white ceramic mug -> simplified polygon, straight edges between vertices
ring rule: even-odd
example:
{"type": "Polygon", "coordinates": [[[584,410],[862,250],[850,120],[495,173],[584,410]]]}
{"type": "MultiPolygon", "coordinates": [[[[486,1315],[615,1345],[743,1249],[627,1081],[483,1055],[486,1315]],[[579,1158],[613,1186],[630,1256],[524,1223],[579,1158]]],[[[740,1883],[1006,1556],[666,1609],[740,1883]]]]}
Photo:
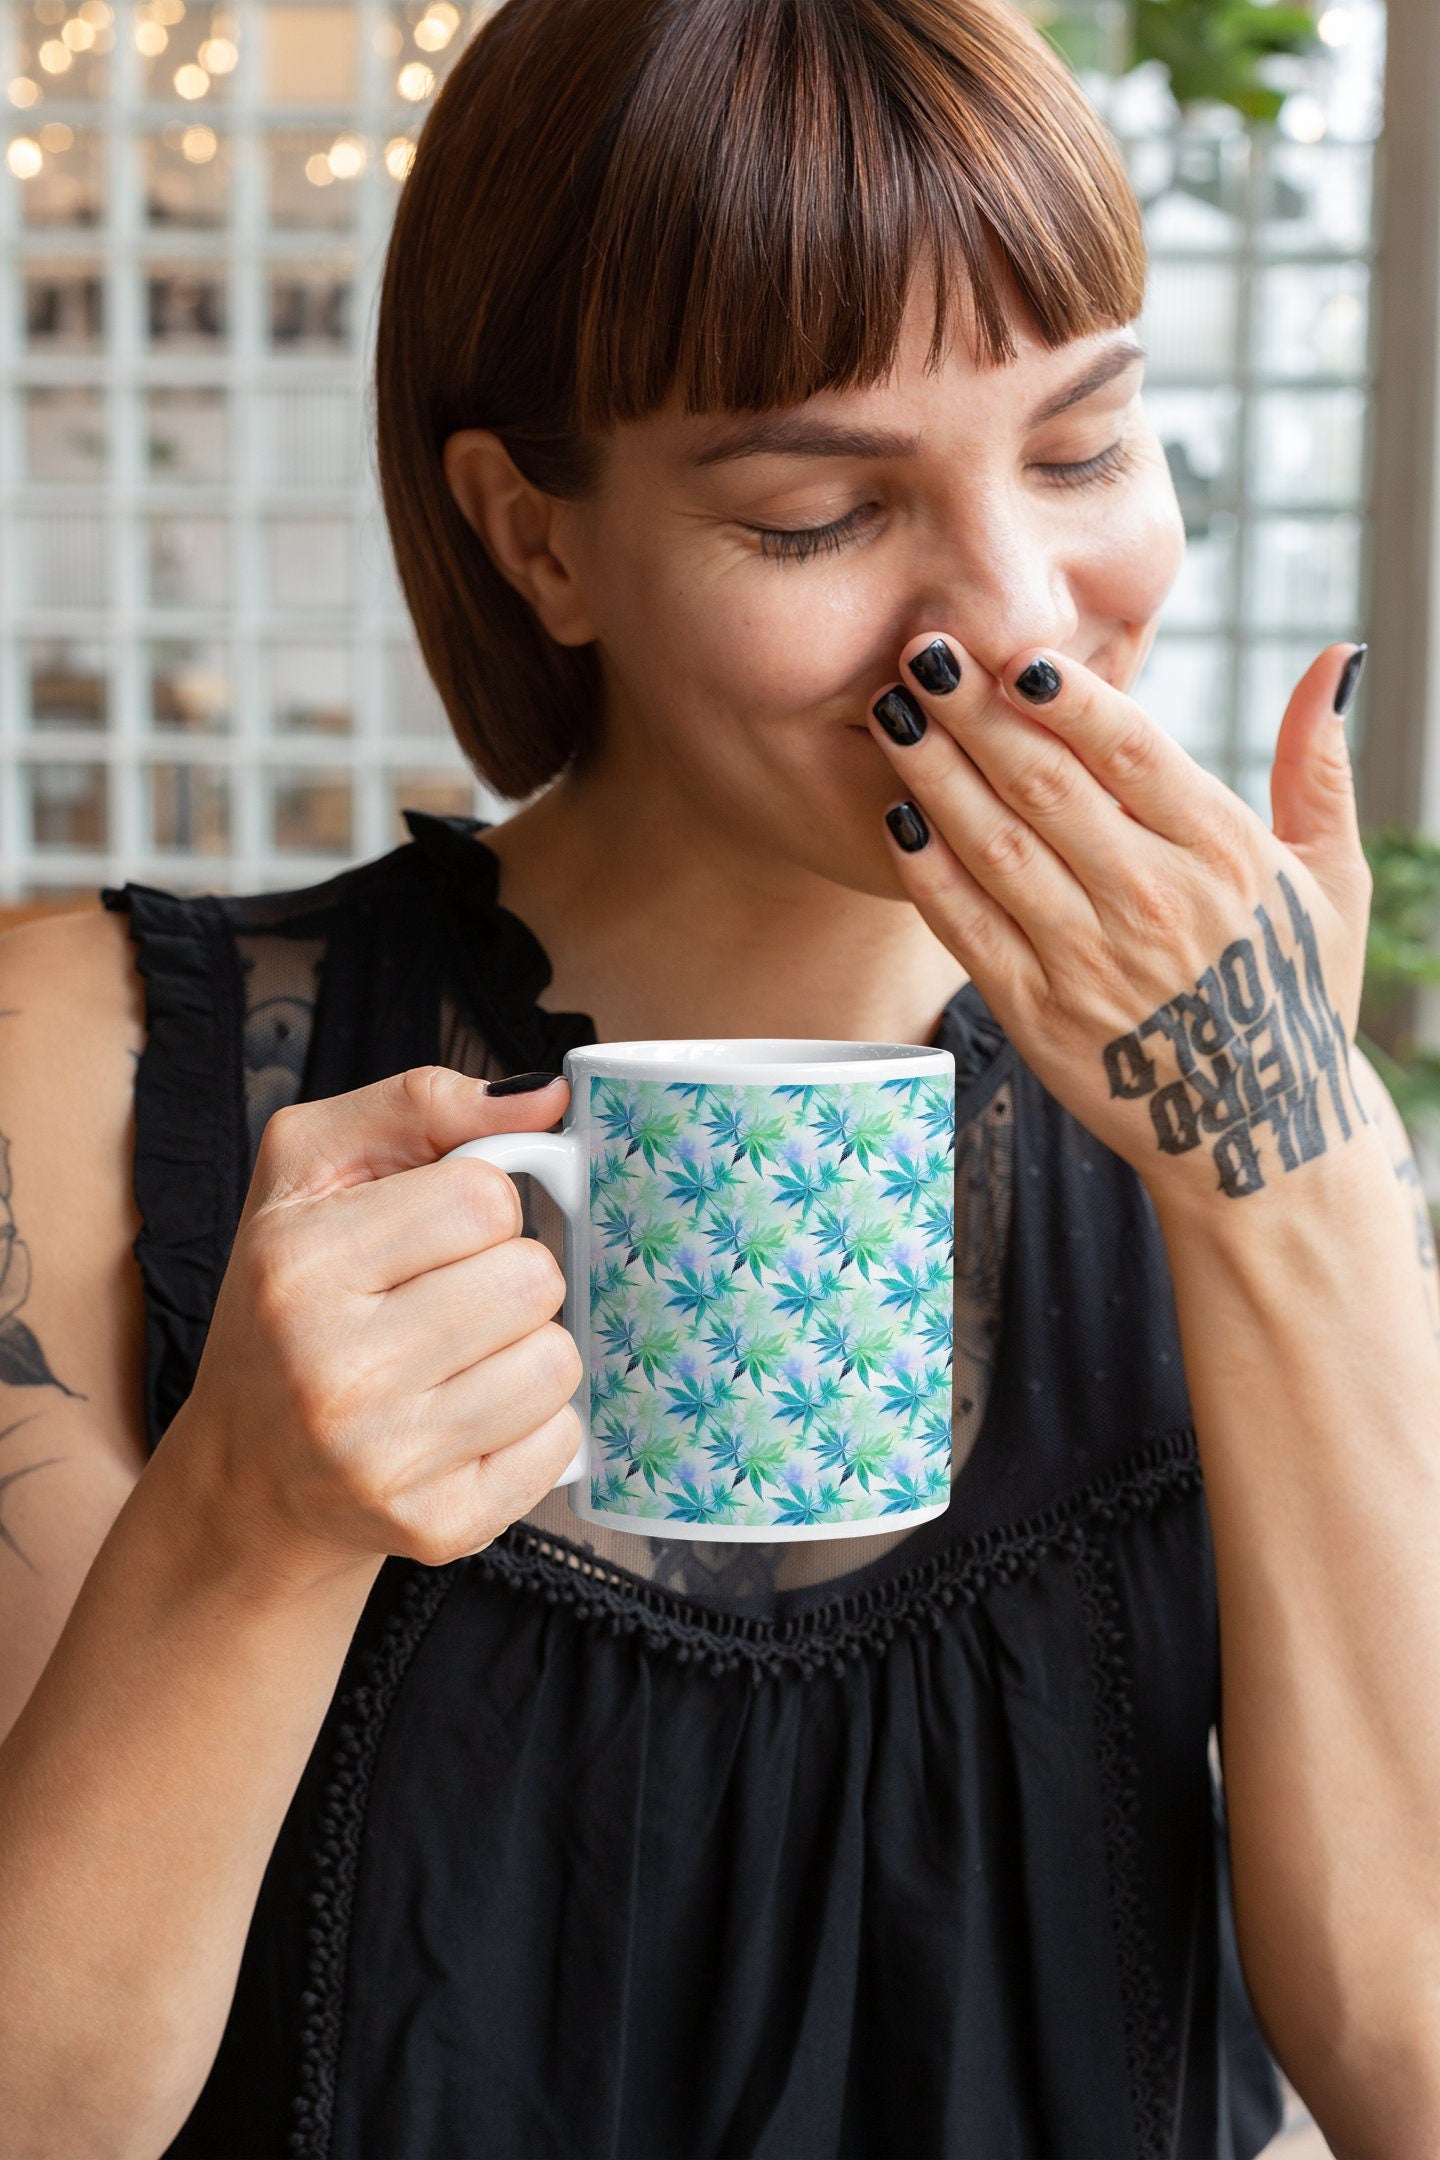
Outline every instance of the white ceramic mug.
{"type": "Polygon", "coordinates": [[[955,1064],[950,1052],[912,1045],[776,1039],[692,1040],[592,1044],[565,1057],[571,1103],[561,1132],[488,1136],[451,1150],[537,1177],[566,1218],[564,1319],[586,1364],[576,1401],[586,1435],[564,1479],[572,1512],[591,1523],[652,1536],[763,1542],[892,1532],[942,1514],[950,1501],[955,1064]]]}

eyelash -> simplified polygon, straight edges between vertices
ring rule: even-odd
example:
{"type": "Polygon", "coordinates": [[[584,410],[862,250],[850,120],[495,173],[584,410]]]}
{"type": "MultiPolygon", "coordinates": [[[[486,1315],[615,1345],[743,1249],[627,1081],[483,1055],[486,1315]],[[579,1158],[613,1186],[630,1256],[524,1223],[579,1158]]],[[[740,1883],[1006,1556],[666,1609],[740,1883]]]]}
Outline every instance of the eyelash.
{"type": "MultiPolygon", "coordinates": [[[[875,506],[867,503],[828,525],[811,528],[787,529],[752,527],[761,537],[761,557],[774,561],[806,561],[822,554],[838,552],[871,517],[875,506]]],[[[1112,484],[1125,476],[1132,462],[1128,446],[1120,440],[1093,458],[1071,464],[1037,465],[1031,469],[1046,475],[1054,485],[1070,489],[1112,484]]]]}

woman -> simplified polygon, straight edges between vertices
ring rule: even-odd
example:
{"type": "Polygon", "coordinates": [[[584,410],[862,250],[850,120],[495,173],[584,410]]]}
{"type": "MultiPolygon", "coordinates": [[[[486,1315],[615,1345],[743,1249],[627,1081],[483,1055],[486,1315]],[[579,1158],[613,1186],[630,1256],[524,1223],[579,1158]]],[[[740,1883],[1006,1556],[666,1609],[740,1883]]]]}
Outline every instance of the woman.
{"type": "Polygon", "coordinates": [[[315,888],[229,899],[107,888],[106,911],[11,934],[2,950],[15,1232],[32,1248],[34,1290],[11,1311],[4,1593],[11,1734],[0,1753],[0,2077],[10,2154],[669,2160],[1021,2160],[1254,2155],[1279,2117],[1263,2031],[1344,2155],[1402,2160],[1440,2149],[1440,1600],[1440,1363],[1399,1121],[1353,1044],[1368,897],[1341,724],[1362,655],[1336,646],[1315,662],[1279,726],[1272,833],[1129,700],[1181,547],[1165,463],[1139,403],[1140,226],[1115,154],[1050,52],[1002,0],[508,0],[455,68],[425,129],[392,238],[378,335],[377,416],[387,518],[427,661],[475,767],[525,808],[496,830],[407,812],[410,842],[315,888]],[[711,1034],[939,1040],[958,1062],[956,1472],[947,1516],[905,1537],[731,1548],[581,1529],[554,1484],[578,1440],[551,1217],[488,1167],[438,1160],[468,1136],[557,1120],[563,1051],[586,1039],[711,1034]],[[1229,1826],[1207,1747],[1218,1723],[1229,1826]]]}

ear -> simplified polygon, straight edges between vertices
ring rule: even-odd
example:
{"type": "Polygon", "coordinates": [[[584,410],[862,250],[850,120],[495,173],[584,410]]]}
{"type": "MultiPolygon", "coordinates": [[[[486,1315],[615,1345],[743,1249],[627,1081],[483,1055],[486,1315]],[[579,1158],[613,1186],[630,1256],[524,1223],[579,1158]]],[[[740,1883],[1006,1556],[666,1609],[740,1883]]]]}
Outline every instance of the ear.
{"type": "Polygon", "coordinates": [[[445,477],[458,506],[499,571],[533,609],[545,631],[558,643],[578,646],[592,641],[597,634],[583,601],[562,535],[568,504],[534,486],[519,471],[497,435],[484,429],[464,429],[449,436],[442,453],[445,477]]]}

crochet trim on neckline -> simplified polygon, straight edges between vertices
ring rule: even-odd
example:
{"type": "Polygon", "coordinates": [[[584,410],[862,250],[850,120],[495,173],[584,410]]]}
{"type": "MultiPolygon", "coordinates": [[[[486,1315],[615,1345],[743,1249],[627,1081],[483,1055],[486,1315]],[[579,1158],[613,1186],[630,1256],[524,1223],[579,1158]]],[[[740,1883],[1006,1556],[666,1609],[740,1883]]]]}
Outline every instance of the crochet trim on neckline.
{"type": "Polygon", "coordinates": [[[881,1581],[776,1622],[714,1611],[609,1565],[554,1534],[514,1523],[485,1550],[464,1563],[511,1589],[535,1593],[613,1635],[628,1634],[644,1649],[662,1652],[718,1675],[746,1669],[757,1686],[767,1674],[843,1675],[849,1662],[887,1647],[901,1631],[914,1635],[940,1628],[949,1607],[973,1603],[993,1587],[1023,1579],[1056,1553],[1075,1557],[1092,1527],[1149,1511],[1172,1494],[1199,1490],[1204,1484],[1192,1425],[1155,1440],[1107,1476],[1021,1521],[979,1533],[881,1581]]]}

